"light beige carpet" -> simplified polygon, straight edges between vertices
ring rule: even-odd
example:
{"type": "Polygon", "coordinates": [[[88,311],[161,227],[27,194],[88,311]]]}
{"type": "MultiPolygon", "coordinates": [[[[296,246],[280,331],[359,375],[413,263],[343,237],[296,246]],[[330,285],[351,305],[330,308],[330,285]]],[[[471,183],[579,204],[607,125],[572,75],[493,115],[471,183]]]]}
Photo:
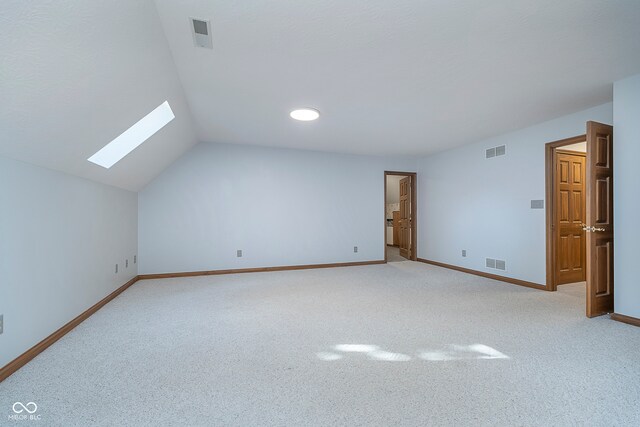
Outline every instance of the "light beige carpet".
{"type": "Polygon", "coordinates": [[[352,426],[426,425],[549,426],[574,425],[605,426],[640,425],[640,329],[604,318],[588,319],[584,316],[584,291],[572,285],[552,294],[413,262],[372,266],[145,281],[140,281],[0,385],[0,425],[30,425],[63,426],[113,425],[352,426]],[[30,424],[7,420],[16,401],[37,403],[40,421],[30,424]]]}
{"type": "Polygon", "coordinates": [[[386,249],[387,261],[390,262],[397,262],[408,261],[408,259],[401,256],[400,257],[399,248],[397,247],[391,246],[387,246],[386,249]]]}

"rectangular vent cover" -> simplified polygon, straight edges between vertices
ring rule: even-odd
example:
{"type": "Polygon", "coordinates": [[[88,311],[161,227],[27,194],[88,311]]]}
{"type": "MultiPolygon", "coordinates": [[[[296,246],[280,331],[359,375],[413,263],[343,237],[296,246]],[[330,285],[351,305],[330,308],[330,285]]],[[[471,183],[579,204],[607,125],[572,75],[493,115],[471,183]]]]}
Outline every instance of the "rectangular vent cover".
{"type": "Polygon", "coordinates": [[[193,22],[192,20],[195,33],[198,34],[205,35],[205,36],[209,34],[208,30],[207,23],[206,21],[196,20],[194,18],[193,22]]]}
{"type": "Polygon", "coordinates": [[[488,268],[500,270],[505,271],[506,269],[506,261],[504,260],[500,260],[496,259],[486,258],[486,267],[488,268]]]}
{"type": "Polygon", "coordinates": [[[210,22],[211,21],[192,18],[190,17],[191,29],[195,47],[200,47],[212,49],[211,25],[210,22]]]}
{"type": "Polygon", "coordinates": [[[506,153],[506,145],[501,145],[501,146],[489,148],[490,149],[486,149],[485,156],[487,159],[500,156],[504,156],[506,153]]]}

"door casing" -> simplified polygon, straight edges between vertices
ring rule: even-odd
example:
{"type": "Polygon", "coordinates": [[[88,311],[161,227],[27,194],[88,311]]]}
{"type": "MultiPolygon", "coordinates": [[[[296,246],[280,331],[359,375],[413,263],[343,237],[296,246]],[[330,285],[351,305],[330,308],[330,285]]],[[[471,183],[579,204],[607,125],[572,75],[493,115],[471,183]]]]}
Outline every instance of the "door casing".
{"type": "Polygon", "coordinates": [[[555,163],[554,158],[556,149],[570,144],[587,141],[587,172],[586,176],[587,210],[587,225],[591,226],[592,232],[587,234],[587,258],[586,315],[591,318],[613,311],[613,294],[614,290],[613,275],[613,218],[612,207],[613,191],[612,178],[612,174],[614,159],[612,158],[613,130],[611,126],[593,122],[587,122],[587,134],[546,144],[545,150],[546,176],[546,256],[547,278],[546,289],[550,291],[557,291],[557,285],[555,277],[555,232],[553,226],[555,163]],[[606,195],[610,204],[610,210],[607,215],[608,221],[595,220],[598,208],[596,197],[596,190],[594,183],[600,175],[606,175],[607,189],[606,195]],[[607,258],[608,291],[597,294],[600,284],[598,273],[602,274],[603,267],[598,263],[597,242],[605,240],[609,242],[607,254],[601,254],[607,258]],[[593,230],[594,226],[601,227],[603,234],[595,234],[593,230]],[[607,165],[600,167],[597,162],[606,160],[607,165]],[[599,145],[598,138],[605,139],[606,144],[599,145]],[[606,137],[600,138],[597,133],[599,129],[606,137]]]}
{"type": "Polygon", "coordinates": [[[386,206],[387,184],[387,175],[404,176],[410,176],[411,178],[410,192],[411,202],[411,219],[410,223],[411,233],[410,255],[409,260],[417,261],[417,190],[416,192],[417,184],[417,174],[413,172],[385,171],[383,179],[384,185],[383,216],[384,246],[385,262],[387,262],[387,256],[386,252],[387,242],[387,235],[386,206]]]}

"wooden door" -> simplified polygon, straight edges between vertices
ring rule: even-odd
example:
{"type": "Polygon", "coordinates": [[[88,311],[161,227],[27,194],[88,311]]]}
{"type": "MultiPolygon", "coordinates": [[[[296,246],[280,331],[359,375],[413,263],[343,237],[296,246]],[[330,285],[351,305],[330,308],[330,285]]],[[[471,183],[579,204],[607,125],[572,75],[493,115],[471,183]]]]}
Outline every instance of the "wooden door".
{"type": "Polygon", "coordinates": [[[399,242],[399,251],[401,256],[410,259],[411,257],[411,203],[411,177],[409,176],[400,180],[400,219],[399,242]]]}
{"type": "Polygon", "coordinates": [[[608,313],[613,312],[614,279],[613,262],[613,130],[611,126],[593,122],[587,122],[587,210],[586,214],[587,268],[587,317],[593,317],[608,313]]]}
{"type": "Polygon", "coordinates": [[[400,246],[399,245],[399,241],[400,219],[400,212],[398,211],[394,211],[392,212],[393,224],[393,240],[392,245],[396,247],[400,246]]]}
{"type": "Polygon", "coordinates": [[[557,285],[585,281],[586,277],[586,249],[585,232],[582,227],[586,220],[586,155],[582,153],[574,153],[556,150],[555,161],[554,200],[554,222],[556,251],[555,270],[555,280],[557,285]]]}

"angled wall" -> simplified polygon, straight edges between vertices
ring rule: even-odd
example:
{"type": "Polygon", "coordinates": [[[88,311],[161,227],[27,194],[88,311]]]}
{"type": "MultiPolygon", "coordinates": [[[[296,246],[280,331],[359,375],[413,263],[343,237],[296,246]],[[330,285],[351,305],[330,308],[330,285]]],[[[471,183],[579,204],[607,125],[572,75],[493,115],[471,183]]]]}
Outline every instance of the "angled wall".
{"type": "Polygon", "coordinates": [[[137,250],[137,197],[135,193],[10,159],[0,156],[0,314],[4,314],[4,333],[0,335],[0,367],[4,366],[137,275],[136,265],[132,262],[137,250]],[[115,263],[120,263],[119,272],[115,273],[115,263]],[[125,266],[125,259],[129,259],[129,268],[125,266]]]}
{"type": "Polygon", "coordinates": [[[546,283],[545,209],[531,209],[531,200],[545,199],[545,143],[586,133],[586,122],[591,120],[612,124],[612,104],[609,103],[514,132],[427,157],[420,161],[418,172],[419,206],[418,221],[419,243],[418,256],[430,260],[542,284],[546,283]],[[486,159],[484,150],[506,144],[506,155],[486,159]],[[506,260],[506,271],[486,268],[485,258],[506,260]],[[467,257],[462,257],[461,250],[467,250],[467,257]]]}
{"type": "Polygon", "coordinates": [[[140,274],[172,272],[382,260],[384,256],[384,170],[415,171],[415,161],[411,159],[370,157],[251,146],[201,143],[172,165],[139,193],[140,274]],[[243,256],[238,259],[236,250],[243,250],[243,256]],[[354,253],[354,246],[358,246],[358,253],[354,253]]]}
{"type": "Polygon", "coordinates": [[[640,169],[638,165],[640,158],[640,74],[614,83],[614,213],[614,252],[615,260],[614,271],[615,295],[614,308],[616,313],[640,318],[640,282],[637,266],[639,255],[640,230],[638,223],[640,216],[640,169]]]}

